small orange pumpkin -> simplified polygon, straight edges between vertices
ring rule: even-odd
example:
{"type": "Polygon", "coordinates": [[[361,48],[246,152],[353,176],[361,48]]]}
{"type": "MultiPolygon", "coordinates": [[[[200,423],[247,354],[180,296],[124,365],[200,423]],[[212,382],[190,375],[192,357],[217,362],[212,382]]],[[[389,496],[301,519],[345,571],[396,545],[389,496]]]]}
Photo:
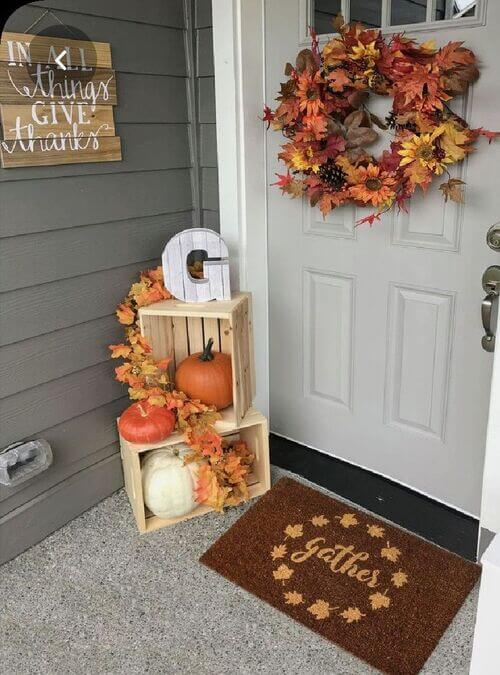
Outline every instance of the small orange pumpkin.
{"type": "Polygon", "coordinates": [[[191,399],[198,399],[206,405],[212,405],[219,409],[223,409],[232,404],[232,368],[230,355],[224,353],[212,351],[213,339],[210,337],[203,352],[190,355],[178,366],[175,375],[175,388],[183,392],[191,399]]]}
{"type": "Polygon", "coordinates": [[[174,412],[166,408],[152,405],[146,401],[131,404],[120,416],[118,424],[120,435],[126,440],[133,443],[155,443],[163,440],[169,436],[174,430],[176,421],[176,417],[174,412]]]}

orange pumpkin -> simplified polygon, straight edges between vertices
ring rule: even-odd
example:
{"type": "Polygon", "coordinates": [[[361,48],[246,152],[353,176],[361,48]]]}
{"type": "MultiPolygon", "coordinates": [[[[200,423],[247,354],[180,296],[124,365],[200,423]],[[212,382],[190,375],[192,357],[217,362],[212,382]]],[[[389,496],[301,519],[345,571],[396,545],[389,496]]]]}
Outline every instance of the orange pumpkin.
{"type": "Polygon", "coordinates": [[[205,404],[214,406],[218,409],[223,409],[232,404],[232,371],[230,355],[212,351],[213,339],[210,337],[203,352],[190,355],[178,366],[175,375],[175,388],[183,392],[191,399],[198,399],[205,404]]]}
{"type": "Polygon", "coordinates": [[[175,427],[176,417],[174,412],[164,407],[154,406],[144,401],[132,404],[123,412],[119,419],[118,426],[121,436],[126,440],[133,443],[154,443],[162,441],[172,433],[175,427]]]}

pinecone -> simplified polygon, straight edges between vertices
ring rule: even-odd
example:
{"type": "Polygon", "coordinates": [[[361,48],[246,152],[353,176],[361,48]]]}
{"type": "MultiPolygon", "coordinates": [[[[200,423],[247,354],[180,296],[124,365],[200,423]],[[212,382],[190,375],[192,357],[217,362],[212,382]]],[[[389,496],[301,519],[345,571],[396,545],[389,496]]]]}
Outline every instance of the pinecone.
{"type": "Polygon", "coordinates": [[[327,162],[320,167],[318,174],[322,181],[335,190],[340,190],[346,182],[346,176],[343,170],[330,159],[328,159],[327,162]]]}
{"type": "Polygon", "coordinates": [[[396,128],[396,116],[393,110],[391,110],[387,116],[386,115],[385,121],[387,125],[390,129],[392,129],[396,128]]]}

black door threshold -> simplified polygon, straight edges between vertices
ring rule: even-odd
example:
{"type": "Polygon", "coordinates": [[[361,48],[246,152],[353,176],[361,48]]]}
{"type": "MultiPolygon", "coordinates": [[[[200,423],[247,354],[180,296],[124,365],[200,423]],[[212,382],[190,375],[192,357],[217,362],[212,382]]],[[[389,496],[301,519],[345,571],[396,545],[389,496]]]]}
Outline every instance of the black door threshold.
{"type": "Polygon", "coordinates": [[[275,465],[293,472],[414,533],[442,547],[475,562],[479,527],[478,520],[388,479],[334,457],[328,455],[275,435],[271,434],[270,441],[271,462],[275,465]]]}

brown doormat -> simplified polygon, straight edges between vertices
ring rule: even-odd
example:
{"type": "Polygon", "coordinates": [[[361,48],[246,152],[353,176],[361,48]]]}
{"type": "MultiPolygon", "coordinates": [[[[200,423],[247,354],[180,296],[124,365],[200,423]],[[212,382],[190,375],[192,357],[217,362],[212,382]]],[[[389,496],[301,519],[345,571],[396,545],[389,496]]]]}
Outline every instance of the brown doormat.
{"type": "Polygon", "coordinates": [[[377,668],[392,675],[417,674],[479,577],[480,567],[404,531],[288,478],[283,478],[251,508],[201,557],[201,562],[283,612],[377,668]]]}

